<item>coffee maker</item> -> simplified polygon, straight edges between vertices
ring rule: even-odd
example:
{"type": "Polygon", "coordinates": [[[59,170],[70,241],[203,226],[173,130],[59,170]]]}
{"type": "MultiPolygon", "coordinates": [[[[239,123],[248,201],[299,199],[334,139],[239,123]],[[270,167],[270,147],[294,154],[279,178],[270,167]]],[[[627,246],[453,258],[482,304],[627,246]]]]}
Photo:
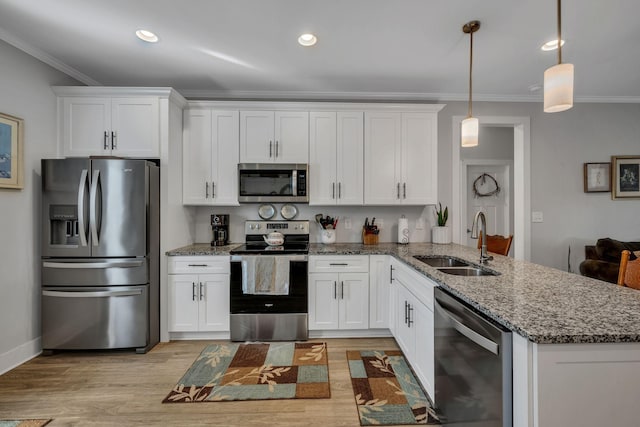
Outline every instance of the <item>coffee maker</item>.
{"type": "Polygon", "coordinates": [[[220,215],[212,214],[211,217],[212,237],[211,246],[222,246],[228,244],[229,234],[229,215],[227,214],[220,215]]]}

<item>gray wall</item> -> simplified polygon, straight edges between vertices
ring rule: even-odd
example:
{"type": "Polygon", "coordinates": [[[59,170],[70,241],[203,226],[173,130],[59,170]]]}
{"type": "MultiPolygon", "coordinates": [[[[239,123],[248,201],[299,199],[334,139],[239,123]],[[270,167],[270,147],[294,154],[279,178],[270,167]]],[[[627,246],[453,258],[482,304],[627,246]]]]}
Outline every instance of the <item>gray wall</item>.
{"type": "Polygon", "coordinates": [[[40,158],[56,156],[56,100],[50,86],[64,84],[78,84],[78,82],[0,40],[0,112],[24,119],[25,126],[24,141],[24,190],[0,189],[0,326],[0,373],[7,363],[12,364],[19,363],[21,354],[32,355],[32,347],[39,351],[40,320],[39,232],[40,164],[40,158]]]}
{"type": "MultiPolygon", "coordinates": [[[[531,126],[531,210],[544,212],[544,223],[531,223],[531,261],[564,270],[568,269],[568,251],[571,246],[571,270],[578,272],[578,264],[584,257],[584,245],[593,243],[601,237],[640,241],[640,200],[611,200],[611,193],[583,193],[583,164],[587,162],[609,162],[612,155],[640,155],[640,104],[575,104],[572,109],[561,113],[548,114],[543,112],[541,103],[496,103],[474,102],[474,116],[530,116],[531,126]]],[[[443,165],[451,165],[452,123],[453,116],[465,116],[467,105],[463,102],[449,102],[439,115],[439,199],[451,205],[451,175],[443,165]]]]}

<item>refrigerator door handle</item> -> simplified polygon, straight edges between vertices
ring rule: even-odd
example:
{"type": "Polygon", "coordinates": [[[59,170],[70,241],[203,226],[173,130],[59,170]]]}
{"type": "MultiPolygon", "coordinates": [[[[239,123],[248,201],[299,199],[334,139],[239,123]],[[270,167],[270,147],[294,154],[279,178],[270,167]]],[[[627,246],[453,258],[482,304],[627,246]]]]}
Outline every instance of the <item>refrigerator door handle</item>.
{"type": "Polygon", "coordinates": [[[114,297],[137,296],[142,294],[142,290],[138,289],[139,290],[117,291],[105,291],[89,292],[61,291],[53,291],[43,290],[41,295],[45,296],[67,298],[109,297],[114,297]]]}
{"type": "Polygon", "coordinates": [[[140,267],[143,265],[143,261],[142,260],[138,261],[102,262],[81,263],[71,262],[43,262],[43,267],[48,268],[79,269],[94,269],[117,268],[129,268],[140,267]]]}
{"type": "Polygon", "coordinates": [[[87,168],[82,170],[82,171],[78,189],[77,206],[77,210],[78,224],[81,246],[87,246],[87,236],[85,230],[85,219],[84,215],[85,197],[85,189],[87,184],[88,172],[87,168]]]}
{"type": "Polygon", "coordinates": [[[100,175],[100,170],[94,170],[92,175],[92,179],[90,193],[90,205],[89,209],[90,215],[90,219],[89,219],[91,231],[93,246],[99,246],[99,241],[97,225],[96,205],[97,191],[98,183],[100,175]]]}

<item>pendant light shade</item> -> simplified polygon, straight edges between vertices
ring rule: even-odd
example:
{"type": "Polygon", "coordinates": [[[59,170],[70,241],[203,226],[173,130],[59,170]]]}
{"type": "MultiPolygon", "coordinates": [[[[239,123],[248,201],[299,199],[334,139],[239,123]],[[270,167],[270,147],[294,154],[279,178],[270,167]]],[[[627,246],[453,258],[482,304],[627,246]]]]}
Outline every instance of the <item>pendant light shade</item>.
{"type": "Polygon", "coordinates": [[[557,0],[558,53],[558,64],[547,69],[544,74],[544,112],[551,113],[564,111],[573,107],[573,94],[574,68],[573,64],[562,63],[561,22],[561,0],[557,0]]]}
{"type": "Polygon", "coordinates": [[[478,119],[472,116],[472,75],[473,53],[473,33],[477,31],[480,27],[480,21],[471,21],[463,26],[463,32],[470,35],[470,46],[469,69],[469,90],[468,117],[461,122],[461,147],[473,147],[478,145],[479,122],[478,119]]]}
{"type": "Polygon", "coordinates": [[[478,119],[473,117],[468,117],[461,122],[461,147],[473,147],[478,145],[479,123],[478,119]]]}

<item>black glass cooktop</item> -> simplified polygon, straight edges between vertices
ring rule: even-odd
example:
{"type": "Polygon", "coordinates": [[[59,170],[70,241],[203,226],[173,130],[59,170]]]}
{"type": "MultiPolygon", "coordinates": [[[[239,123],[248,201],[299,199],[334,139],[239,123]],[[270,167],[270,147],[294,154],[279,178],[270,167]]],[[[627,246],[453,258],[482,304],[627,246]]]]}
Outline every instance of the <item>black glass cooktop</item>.
{"type": "Polygon", "coordinates": [[[309,244],[306,242],[285,243],[284,245],[274,246],[269,246],[267,243],[247,243],[229,252],[233,255],[236,254],[267,254],[271,255],[276,254],[308,254],[309,244]]]}

